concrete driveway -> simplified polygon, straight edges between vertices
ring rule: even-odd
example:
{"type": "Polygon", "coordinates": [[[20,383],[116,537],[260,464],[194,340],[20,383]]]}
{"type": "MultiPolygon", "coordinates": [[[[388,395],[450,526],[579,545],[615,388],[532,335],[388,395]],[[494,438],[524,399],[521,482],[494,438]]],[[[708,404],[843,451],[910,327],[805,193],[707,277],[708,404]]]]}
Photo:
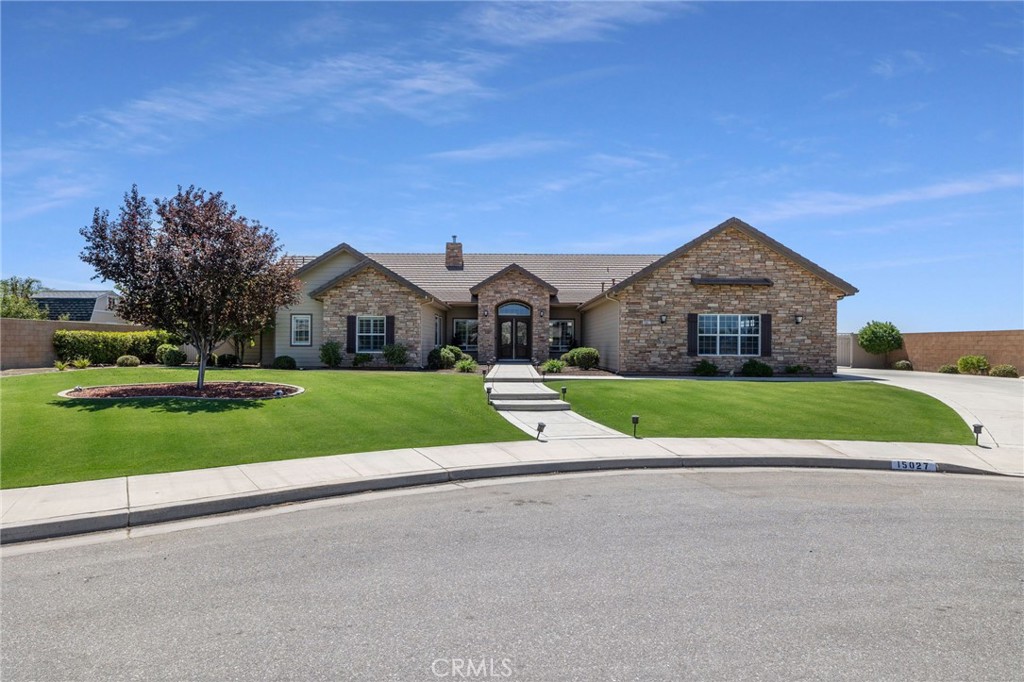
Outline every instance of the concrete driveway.
{"type": "Polygon", "coordinates": [[[869,379],[924,393],[940,400],[954,409],[969,424],[982,423],[985,428],[978,444],[993,447],[1024,447],[1024,380],[981,376],[955,375],[909,371],[839,368],[836,377],[851,379],[869,379]]]}

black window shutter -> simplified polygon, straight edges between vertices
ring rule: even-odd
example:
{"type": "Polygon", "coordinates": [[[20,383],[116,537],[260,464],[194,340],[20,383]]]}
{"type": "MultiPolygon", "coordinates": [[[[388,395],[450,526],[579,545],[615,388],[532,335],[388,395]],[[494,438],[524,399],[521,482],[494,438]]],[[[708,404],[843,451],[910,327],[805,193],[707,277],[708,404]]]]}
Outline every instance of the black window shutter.
{"type": "Polygon", "coordinates": [[[356,316],[351,315],[346,317],[347,321],[346,323],[347,331],[346,352],[351,353],[356,353],[356,316]]]}
{"type": "Polygon", "coordinates": [[[772,348],[771,344],[772,336],[772,316],[769,314],[762,314],[760,322],[761,328],[761,357],[768,357],[772,355],[772,348]]]}
{"type": "Polygon", "coordinates": [[[698,313],[689,313],[687,317],[687,356],[698,356],[698,313]]]}
{"type": "Polygon", "coordinates": [[[395,316],[386,316],[385,331],[385,344],[390,345],[395,343],[395,316]]]}

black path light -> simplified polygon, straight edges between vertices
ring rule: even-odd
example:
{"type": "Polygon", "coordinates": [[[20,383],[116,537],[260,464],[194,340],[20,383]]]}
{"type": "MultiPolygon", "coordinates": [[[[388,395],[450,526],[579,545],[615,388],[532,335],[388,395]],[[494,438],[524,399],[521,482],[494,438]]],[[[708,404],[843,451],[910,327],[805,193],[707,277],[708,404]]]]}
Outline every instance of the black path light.
{"type": "Polygon", "coordinates": [[[637,427],[640,419],[639,415],[633,414],[631,419],[633,426],[633,437],[636,438],[637,436],[637,427]]]}
{"type": "Polygon", "coordinates": [[[485,386],[485,390],[487,395],[488,402],[490,405],[491,399],[491,394],[493,390],[493,386],[485,386]]]}
{"type": "Polygon", "coordinates": [[[567,390],[567,386],[562,385],[564,386],[561,386],[561,392],[562,400],[565,401],[566,399],[567,390]]]}
{"type": "Polygon", "coordinates": [[[975,435],[976,441],[976,445],[978,445],[980,436],[984,427],[980,424],[976,423],[977,424],[973,424],[973,431],[975,435]]]}
{"type": "Polygon", "coordinates": [[[547,425],[543,422],[538,422],[537,427],[537,435],[536,439],[539,440],[541,435],[544,431],[547,425]]]}

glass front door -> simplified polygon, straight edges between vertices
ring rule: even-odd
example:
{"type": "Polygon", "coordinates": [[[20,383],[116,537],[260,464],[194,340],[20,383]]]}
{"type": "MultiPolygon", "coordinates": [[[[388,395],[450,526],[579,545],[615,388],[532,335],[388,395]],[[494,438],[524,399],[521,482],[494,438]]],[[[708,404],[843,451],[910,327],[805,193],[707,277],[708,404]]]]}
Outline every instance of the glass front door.
{"type": "Polygon", "coordinates": [[[508,303],[498,307],[498,359],[531,359],[531,311],[529,307],[520,303],[508,303]]]}

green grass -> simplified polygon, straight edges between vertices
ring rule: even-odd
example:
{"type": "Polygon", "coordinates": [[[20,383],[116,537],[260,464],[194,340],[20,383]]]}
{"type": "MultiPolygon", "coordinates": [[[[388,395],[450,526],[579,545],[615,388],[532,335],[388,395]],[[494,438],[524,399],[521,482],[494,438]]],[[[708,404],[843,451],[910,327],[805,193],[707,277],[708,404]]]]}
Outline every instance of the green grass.
{"type": "Polygon", "coordinates": [[[900,388],[865,382],[794,382],[611,380],[547,381],[557,391],[562,384],[568,386],[568,398],[575,412],[616,430],[632,434],[631,414],[640,414],[638,434],[649,437],[735,437],[887,441],[973,444],[974,440],[969,428],[951,408],[929,396],[900,388]]]}
{"type": "Polygon", "coordinates": [[[208,370],[207,381],[244,380],[287,383],[303,386],[307,392],[295,397],[270,401],[132,400],[70,400],[57,397],[58,392],[75,386],[162,382],[195,382],[195,368],[118,368],[7,377],[0,379],[0,487],[9,488],[323,455],[413,447],[516,440],[529,438],[488,408],[479,376],[398,372],[357,372],[246,370],[208,370]]]}

